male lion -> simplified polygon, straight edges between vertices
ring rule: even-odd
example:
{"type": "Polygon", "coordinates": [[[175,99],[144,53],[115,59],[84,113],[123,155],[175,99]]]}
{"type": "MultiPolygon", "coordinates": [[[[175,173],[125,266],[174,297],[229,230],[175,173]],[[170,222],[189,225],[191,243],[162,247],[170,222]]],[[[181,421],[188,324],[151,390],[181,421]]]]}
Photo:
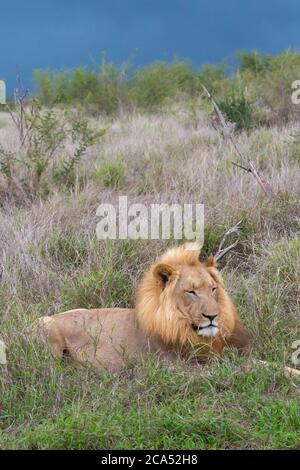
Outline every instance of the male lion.
{"type": "Polygon", "coordinates": [[[65,353],[79,363],[88,363],[111,370],[120,369],[129,360],[145,355],[150,352],[156,352],[163,357],[172,359],[178,354],[186,356],[191,354],[203,362],[213,354],[221,354],[224,346],[234,346],[243,351],[247,350],[249,343],[249,336],[230,297],[225,290],[221,276],[216,267],[216,261],[212,256],[205,261],[199,261],[200,250],[193,244],[187,244],[169,250],[154,263],[143,279],[137,292],[135,309],[79,309],[41,318],[39,325],[55,356],[61,359],[65,353]]]}

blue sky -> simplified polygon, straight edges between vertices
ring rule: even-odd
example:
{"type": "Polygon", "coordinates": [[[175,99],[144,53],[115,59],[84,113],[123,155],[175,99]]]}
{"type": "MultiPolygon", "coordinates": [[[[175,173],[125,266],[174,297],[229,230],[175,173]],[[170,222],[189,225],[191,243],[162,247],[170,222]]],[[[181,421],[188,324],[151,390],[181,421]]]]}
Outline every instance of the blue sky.
{"type": "Polygon", "coordinates": [[[40,0],[0,0],[0,78],[6,79],[9,90],[13,84],[16,74],[20,73],[26,83],[30,84],[32,69],[39,68],[50,68],[55,69],[70,68],[80,65],[92,65],[100,61],[102,51],[106,52],[108,58],[120,64],[130,57],[134,55],[134,65],[138,66],[158,60],[170,60],[174,55],[182,59],[190,59],[196,67],[204,63],[217,63],[226,58],[232,61],[236,51],[258,49],[266,53],[277,53],[288,48],[300,49],[300,0],[294,0],[40,0]]]}

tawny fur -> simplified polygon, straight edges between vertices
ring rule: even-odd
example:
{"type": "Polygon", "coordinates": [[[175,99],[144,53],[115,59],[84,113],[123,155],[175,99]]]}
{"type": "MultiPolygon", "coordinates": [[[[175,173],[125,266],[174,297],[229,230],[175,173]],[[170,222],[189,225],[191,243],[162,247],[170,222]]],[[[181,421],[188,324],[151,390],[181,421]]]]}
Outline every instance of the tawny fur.
{"type": "Polygon", "coordinates": [[[112,370],[120,369],[130,360],[155,352],[166,358],[171,359],[179,353],[186,356],[193,355],[202,361],[208,359],[211,354],[221,354],[225,346],[234,346],[245,351],[249,344],[249,336],[232,301],[226,291],[220,274],[216,268],[216,264],[213,257],[204,262],[199,261],[200,250],[191,245],[184,245],[169,250],[155,262],[140,284],[137,292],[135,309],[79,309],[41,318],[39,324],[40,330],[47,341],[54,355],[59,358],[66,354],[70,355],[76,362],[87,363],[112,370]],[[214,336],[206,337],[201,335],[206,331],[208,335],[212,328],[201,327],[208,321],[206,315],[214,315],[218,326],[213,330],[219,332],[214,336]],[[185,291],[195,287],[195,295],[185,291]]]}
{"type": "MultiPolygon", "coordinates": [[[[163,255],[157,261],[146,274],[138,289],[136,299],[136,313],[139,324],[148,335],[159,340],[168,346],[187,353],[196,346],[201,356],[204,360],[212,353],[221,354],[224,346],[233,346],[245,351],[249,345],[249,336],[230,297],[225,289],[222,278],[216,267],[216,262],[212,256],[204,262],[199,262],[199,251],[191,244],[186,244],[179,247],[170,249],[163,255]],[[218,304],[218,310],[219,331],[218,335],[212,338],[199,337],[191,328],[191,315],[179,308],[175,293],[180,278],[189,278],[204,282],[206,274],[214,280],[218,288],[217,297],[214,302],[218,304]],[[163,288],[156,275],[160,268],[169,272],[169,279],[163,288]]],[[[201,314],[213,308],[213,301],[204,291],[202,295],[206,297],[203,306],[206,311],[197,313],[201,319],[201,314]]],[[[183,295],[183,293],[179,291],[179,295],[183,295]]]]}

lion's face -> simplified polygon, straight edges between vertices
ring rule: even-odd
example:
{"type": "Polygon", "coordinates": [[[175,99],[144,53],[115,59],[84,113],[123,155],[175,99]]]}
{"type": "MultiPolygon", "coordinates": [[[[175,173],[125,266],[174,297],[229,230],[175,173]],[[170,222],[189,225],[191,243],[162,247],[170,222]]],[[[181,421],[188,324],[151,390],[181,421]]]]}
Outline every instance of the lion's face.
{"type": "Polygon", "coordinates": [[[217,335],[219,331],[220,311],[218,301],[218,285],[206,268],[200,265],[191,268],[191,266],[182,268],[180,275],[175,284],[174,291],[175,302],[179,311],[181,312],[189,327],[198,335],[204,337],[213,337],[217,335]]]}
{"type": "Polygon", "coordinates": [[[168,310],[170,307],[170,298],[172,303],[172,311],[177,313],[177,321],[188,338],[194,343],[198,342],[197,337],[207,338],[217,336],[222,324],[222,313],[219,303],[219,298],[221,286],[216,277],[213,269],[204,263],[197,262],[195,265],[183,265],[174,267],[163,263],[156,266],[153,273],[162,290],[160,298],[161,310],[168,310]]]}
{"type": "Polygon", "coordinates": [[[137,317],[141,327],[151,336],[159,339],[166,344],[178,345],[186,347],[190,345],[209,345],[215,349],[219,349],[234,328],[236,313],[234,306],[225,290],[221,276],[216,267],[216,263],[213,257],[203,261],[199,261],[199,251],[188,249],[184,246],[168,250],[151,268],[145,276],[137,290],[136,305],[137,317]]]}

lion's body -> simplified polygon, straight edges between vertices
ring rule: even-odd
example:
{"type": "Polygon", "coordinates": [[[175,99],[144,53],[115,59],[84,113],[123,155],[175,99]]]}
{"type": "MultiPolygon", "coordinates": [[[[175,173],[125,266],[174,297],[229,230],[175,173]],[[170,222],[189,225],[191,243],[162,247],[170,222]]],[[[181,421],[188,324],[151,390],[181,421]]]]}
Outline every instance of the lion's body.
{"type": "Polygon", "coordinates": [[[165,356],[167,352],[144,333],[137,323],[136,315],[134,309],[117,309],[83,309],[73,310],[41,318],[40,325],[45,338],[51,347],[52,352],[58,358],[62,358],[66,353],[75,361],[82,364],[88,363],[100,368],[102,367],[111,371],[121,369],[128,361],[140,358],[149,353],[158,352],[165,356]]]}
{"type": "Polygon", "coordinates": [[[246,330],[231,299],[225,290],[222,279],[213,260],[199,262],[199,251],[184,246],[169,250],[153,265],[142,281],[138,289],[135,309],[97,309],[91,310],[81,309],[69,311],[40,319],[40,327],[56,357],[61,357],[67,352],[76,362],[83,363],[87,362],[99,367],[115,370],[121,368],[129,360],[144,356],[151,352],[157,352],[164,357],[171,359],[177,354],[188,355],[192,352],[201,360],[205,360],[212,354],[221,354],[225,346],[234,346],[242,350],[246,349],[249,343],[249,338],[246,330]]]}

